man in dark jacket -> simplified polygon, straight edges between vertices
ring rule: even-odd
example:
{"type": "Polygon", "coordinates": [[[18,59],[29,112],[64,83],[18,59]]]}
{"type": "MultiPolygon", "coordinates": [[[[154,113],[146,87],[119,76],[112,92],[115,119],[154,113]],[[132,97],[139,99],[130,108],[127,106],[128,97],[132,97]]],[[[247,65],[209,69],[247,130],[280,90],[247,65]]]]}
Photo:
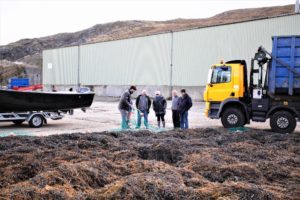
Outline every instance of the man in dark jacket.
{"type": "Polygon", "coordinates": [[[131,94],[132,94],[137,90],[135,86],[131,86],[128,91],[124,92],[121,97],[118,108],[119,108],[121,114],[122,120],[121,128],[123,129],[127,129],[130,128],[129,125],[129,119],[130,113],[132,109],[132,107],[131,94]]]}
{"type": "Polygon", "coordinates": [[[178,108],[180,115],[180,128],[183,129],[188,129],[188,112],[189,110],[192,106],[192,101],[191,97],[187,94],[185,89],[182,89],[181,92],[181,96],[178,100],[178,108]]]}
{"type": "Polygon", "coordinates": [[[148,129],[148,115],[150,110],[151,104],[151,100],[149,96],[147,94],[146,90],[144,90],[143,89],[142,94],[139,95],[136,100],[136,107],[138,111],[137,110],[138,119],[136,128],[140,128],[141,124],[141,118],[144,117],[144,124],[147,129],[148,129]]]}
{"type": "Polygon", "coordinates": [[[158,128],[162,127],[160,121],[162,121],[163,128],[165,128],[165,121],[164,117],[166,113],[167,103],[166,99],[161,95],[160,91],[156,91],[156,95],[153,101],[153,109],[155,112],[157,118],[158,128]]]}

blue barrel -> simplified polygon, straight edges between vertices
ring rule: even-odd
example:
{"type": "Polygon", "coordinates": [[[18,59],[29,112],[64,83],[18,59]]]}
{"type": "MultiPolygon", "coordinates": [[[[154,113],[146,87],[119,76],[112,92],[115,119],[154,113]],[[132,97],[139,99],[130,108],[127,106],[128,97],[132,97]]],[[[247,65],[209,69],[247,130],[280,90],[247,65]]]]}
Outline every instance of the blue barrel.
{"type": "Polygon", "coordinates": [[[276,36],[272,38],[273,42],[272,53],[272,62],[270,68],[268,72],[268,88],[270,93],[276,95],[291,95],[300,94],[300,36],[276,36]]]}

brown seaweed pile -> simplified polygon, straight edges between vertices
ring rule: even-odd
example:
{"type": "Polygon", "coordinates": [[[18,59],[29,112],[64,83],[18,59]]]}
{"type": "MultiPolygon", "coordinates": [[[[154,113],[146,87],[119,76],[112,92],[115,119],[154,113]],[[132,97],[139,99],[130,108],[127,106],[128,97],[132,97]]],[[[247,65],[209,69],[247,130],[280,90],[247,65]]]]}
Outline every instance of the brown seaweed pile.
{"type": "Polygon", "coordinates": [[[296,133],[290,134],[281,134],[256,130],[237,133],[232,133],[222,129],[213,129],[207,128],[184,131],[172,131],[161,133],[151,133],[146,131],[121,133],[104,133],[57,135],[45,137],[12,137],[0,138],[0,199],[159,199],[216,199],[220,200],[235,199],[300,199],[300,135],[296,133]]]}

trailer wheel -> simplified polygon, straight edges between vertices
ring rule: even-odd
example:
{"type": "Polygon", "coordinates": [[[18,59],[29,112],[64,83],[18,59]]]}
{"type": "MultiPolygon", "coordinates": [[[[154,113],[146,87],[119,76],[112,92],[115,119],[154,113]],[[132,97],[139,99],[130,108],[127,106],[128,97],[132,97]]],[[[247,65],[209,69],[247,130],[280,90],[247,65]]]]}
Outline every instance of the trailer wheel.
{"type": "Polygon", "coordinates": [[[13,121],[12,122],[16,125],[20,125],[26,120],[15,120],[13,121]]]}
{"type": "Polygon", "coordinates": [[[34,115],[29,121],[29,126],[34,128],[38,128],[42,126],[44,121],[44,117],[43,116],[38,114],[39,115],[34,115]]]}
{"type": "Polygon", "coordinates": [[[290,112],[286,111],[276,111],[270,118],[270,124],[271,128],[274,132],[281,133],[289,133],[293,132],[295,128],[297,123],[295,118],[290,112]]]}
{"type": "Polygon", "coordinates": [[[227,108],[222,114],[221,118],[221,122],[222,122],[224,128],[228,128],[241,127],[245,125],[245,116],[241,110],[237,108],[227,108]]]}

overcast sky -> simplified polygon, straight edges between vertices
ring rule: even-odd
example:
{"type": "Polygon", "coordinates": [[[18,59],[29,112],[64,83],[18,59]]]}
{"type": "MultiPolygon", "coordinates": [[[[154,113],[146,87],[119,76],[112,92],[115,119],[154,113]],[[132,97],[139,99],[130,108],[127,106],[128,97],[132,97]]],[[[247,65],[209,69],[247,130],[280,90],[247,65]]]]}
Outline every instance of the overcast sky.
{"type": "Polygon", "coordinates": [[[31,38],[45,36],[62,32],[72,32],[87,28],[97,24],[120,20],[167,20],[177,18],[202,18],[209,17],[221,12],[228,10],[242,8],[249,8],[290,4],[295,3],[295,0],[0,0],[0,46],[24,38],[31,38]]]}

